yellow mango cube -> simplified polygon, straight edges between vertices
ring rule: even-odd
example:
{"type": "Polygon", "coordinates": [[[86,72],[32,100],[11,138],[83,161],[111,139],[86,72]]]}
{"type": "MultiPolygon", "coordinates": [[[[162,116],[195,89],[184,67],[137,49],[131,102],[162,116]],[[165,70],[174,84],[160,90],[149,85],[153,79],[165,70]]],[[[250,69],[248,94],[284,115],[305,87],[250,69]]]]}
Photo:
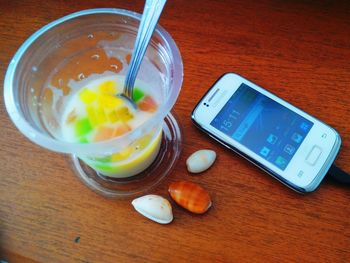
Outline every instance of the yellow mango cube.
{"type": "Polygon", "coordinates": [[[115,162],[124,160],[128,158],[133,152],[133,148],[131,147],[127,147],[127,148],[112,155],[111,158],[112,162],[115,162]]]}
{"type": "Polygon", "coordinates": [[[120,120],[126,122],[130,120],[134,117],[132,113],[131,113],[127,107],[123,107],[121,108],[117,110],[116,109],[116,113],[120,120]]]}
{"type": "Polygon", "coordinates": [[[82,102],[86,104],[90,104],[94,102],[97,98],[98,97],[97,93],[94,92],[86,88],[84,89],[80,92],[79,96],[82,102]]]}
{"type": "Polygon", "coordinates": [[[99,107],[98,106],[95,110],[97,123],[100,125],[101,124],[105,124],[107,121],[107,117],[103,108],[99,107]]]}
{"type": "Polygon", "coordinates": [[[87,106],[86,109],[87,115],[90,122],[93,127],[95,127],[99,124],[98,123],[95,111],[95,107],[91,106],[87,106]]]}
{"type": "Polygon", "coordinates": [[[99,107],[103,107],[103,108],[111,110],[114,109],[121,107],[124,103],[122,99],[114,96],[104,94],[100,94],[98,97],[98,103],[99,107]]]}
{"type": "Polygon", "coordinates": [[[114,123],[120,120],[119,116],[117,115],[116,111],[112,110],[114,111],[109,112],[108,114],[108,118],[111,123],[114,123]]]}
{"type": "Polygon", "coordinates": [[[106,81],[99,85],[98,90],[99,92],[110,95],[115,95],[117,93],[116,84],[114,81],[110,80],[108,81],[106,81]]]}
{"type": "Polygon", "coordinates": [[[105,112],[103,108],[91,106],[87,106],[86,109],[88,117],[89,120],[93,127],[95,127],[99,125],[104,124],[107,122],[107,117],[105,112]]]}

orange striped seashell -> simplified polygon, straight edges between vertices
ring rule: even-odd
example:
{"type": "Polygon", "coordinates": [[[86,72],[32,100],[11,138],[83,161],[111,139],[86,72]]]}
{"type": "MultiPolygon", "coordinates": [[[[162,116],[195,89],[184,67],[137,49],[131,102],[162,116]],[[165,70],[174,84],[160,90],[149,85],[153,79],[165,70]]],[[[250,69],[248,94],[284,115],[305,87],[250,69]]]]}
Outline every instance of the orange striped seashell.
{"type": "Polygon", "coordinates": [[[207,191],[200,186],[194,183],[186,181],[179,181],[171,183],[168,190],[172,198],[177,204],[191,212],[198,214],[202,214],[206,212],[210,207],[212,203],[209,195],[207,191]]]}

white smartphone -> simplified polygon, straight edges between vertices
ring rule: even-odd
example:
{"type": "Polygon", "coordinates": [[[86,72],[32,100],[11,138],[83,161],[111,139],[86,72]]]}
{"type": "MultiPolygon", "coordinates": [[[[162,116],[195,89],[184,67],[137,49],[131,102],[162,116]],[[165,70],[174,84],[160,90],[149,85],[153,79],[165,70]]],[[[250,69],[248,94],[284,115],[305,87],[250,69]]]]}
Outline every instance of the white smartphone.
{"type": "Polygon", "coordinates": [[[234,73],[226,73],[212,86],[196,106],[192,113],[192,120],[200,129],[219,142],[242,156],[297,192],[311,192],[317,188],[332,164],[340,148],[341,139],[338,133],[332,128],[319,120],[244,78],[234,73]]]}

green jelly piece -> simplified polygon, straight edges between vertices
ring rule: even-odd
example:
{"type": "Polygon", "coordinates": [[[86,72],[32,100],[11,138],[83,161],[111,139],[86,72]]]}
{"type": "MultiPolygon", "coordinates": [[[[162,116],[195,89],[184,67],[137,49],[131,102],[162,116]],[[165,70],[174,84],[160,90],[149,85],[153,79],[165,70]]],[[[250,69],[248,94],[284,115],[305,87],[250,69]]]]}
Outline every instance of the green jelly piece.
{"type": "Polygon", "coordinates": [[[98,164],[93,166],[96,167],[96,168],[105,172],[110,172],[114,171],[114,167],[111,166],[106,164],[98,164]]]}
{"type": "Polygon", "coordinates": [[[83,137],[79,139],[79,143],[85,144],[90,142],[84,137],[83,137]]]}
{"type": "Polygon", "coordinates": [[[105,163],[111,162],[111,157],[109,154],[109,156],[98,158],[96,158],[96,161],[100,162],[105,163]]]}
{"type": "Polygon", "coordinates": [[[135,103],[139,102],[145,95],[144,93],[141,89],[137,88],[135,88],[133,92],[133,99],[135,103]]]}
{"type": "Polygon", "coordinates": [[[88,134],[88,133],[92,131],[93,128],[92,127],[88,118],[84,118],[84,119],[79,120],[76,122],[75,131],[76,136],[81,137],[88,134]]]}

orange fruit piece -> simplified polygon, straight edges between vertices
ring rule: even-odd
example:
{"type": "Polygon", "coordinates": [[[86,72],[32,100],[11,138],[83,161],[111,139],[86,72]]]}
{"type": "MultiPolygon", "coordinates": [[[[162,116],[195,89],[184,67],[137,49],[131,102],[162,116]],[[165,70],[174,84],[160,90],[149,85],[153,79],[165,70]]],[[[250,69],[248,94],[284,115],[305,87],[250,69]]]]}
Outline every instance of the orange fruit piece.
{"type": "Polygon", "coordinates": [[[123,123],[119,125],[114,129],[114,134],[113,132],[114,137],[120,136],[130,131],[131,131],[131,130],[130,126],[124,123],[123,123]]]}
{"type": "Polygon", "coordinates": [[[101,126],[97,128],[97,129],[96,133],[93,139],[94,142],[102,141],[111,139],[112,138],[120,136],[130,131],[132,129],[126,124],[123,123],[115,127],[101,126]]]}
{"type": "Polygon", "coordinates": [[[151,112],[155,112],[157,108],[157,104],[153,99],[153,98],[149,96],[145,96],[143,100],[138,104],[139,109],[143,111],[151,112]]]}
{"type": "Polygon", "coordinates": [[[97,142],[98,141],[102,141],[110,139],[114,137],[114,128],[106,127],[107,126],[102,126],[98,128],[96,133],[93,139],[93,141],[97,142]]]}
{"type": "Polygon", "coordinates": [[[129,64],[130,64],[131,57],[131,53],[128,53],[125,57],[125,59],[128,65],[129,64]]]}
{"type": "Polygon", "coordinates": [[[68,115],[66,120],[66,124],[72,124],[77,118],[77,116],[74,108],[68,115]]]}

